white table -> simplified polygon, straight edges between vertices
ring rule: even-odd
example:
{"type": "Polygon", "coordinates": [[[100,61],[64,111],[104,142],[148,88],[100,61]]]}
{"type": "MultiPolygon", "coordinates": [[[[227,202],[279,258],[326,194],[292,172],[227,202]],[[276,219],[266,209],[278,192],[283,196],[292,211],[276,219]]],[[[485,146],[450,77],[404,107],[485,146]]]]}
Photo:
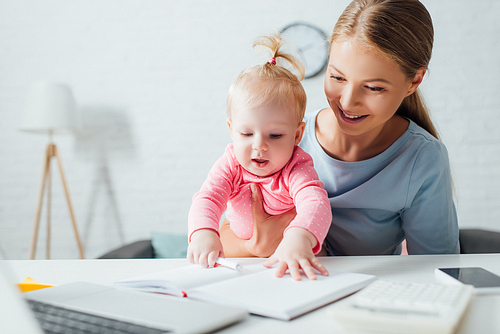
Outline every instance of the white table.
{"type": "MultiPolygon", "coordinates": [[[[177,259],[110,260],[97,259],[93,260],[11,260],[7,261],[16,274],[19,282],[29,276],[39,282],[57,285],[77,281],[84,281],[110,285],[117,280],[142,274],[188,265],[187,260],[177,259]]],[[[464,267],[479,266],[500,275],[500,254],[469,254],[465,255],[424,255],[400,256],[322,257],[321,262],[334,264],[338,271],[365,273],[375,275],[380,279],[413,282],[435,282],[434,269],[438,267],[464,267]]],[[[222,330],[221,333],[307,333],[311,332],[322,333],[343,333],[342,329],[337,326],[328,314],[327,306],[287,322],[255,316],[251,316],[248,320],[222,330]]],[[[500,333],[500,294],[496,295],[474,296],[470,306],[460,327],[458,333],[500,333]]],[[[255,261],[255,259],[238,259],[239,262],[250,261],[255,261]]]]}

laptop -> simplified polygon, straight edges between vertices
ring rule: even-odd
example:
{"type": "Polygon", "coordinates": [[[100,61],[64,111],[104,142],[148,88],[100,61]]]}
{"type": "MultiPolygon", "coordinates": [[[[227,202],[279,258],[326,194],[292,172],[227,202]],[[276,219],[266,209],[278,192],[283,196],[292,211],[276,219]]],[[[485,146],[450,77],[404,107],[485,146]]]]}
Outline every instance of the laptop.
{"type": "Polygon", "coordinates": [[[25,334],[46,333],[135,333],[202,333],[211,332],[243,320],[248,316],[248,312],[241,308],[212,304],[185,298],[125,290],[103,285],[84,282],[78,282],[27,292],[22,295],[13,283],[11,272],[4,261],[0,261],[0,321],[0,333],[21,333],[25,334]],[[69,324],[82,331],[71,331],[63,327],[69,324]],[[85,331],[84,327],[87,322],[92,330],[85,331]]]}

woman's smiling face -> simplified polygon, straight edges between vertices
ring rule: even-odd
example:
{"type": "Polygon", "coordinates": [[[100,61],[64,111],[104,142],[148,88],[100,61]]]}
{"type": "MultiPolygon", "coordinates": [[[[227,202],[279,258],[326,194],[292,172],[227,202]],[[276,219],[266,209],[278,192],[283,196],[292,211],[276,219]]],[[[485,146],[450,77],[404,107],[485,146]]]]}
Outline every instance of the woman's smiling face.
{"type": "MultiPolygon", "coordinates": [[[[355,136],[366,134],[372,131],[380,131],[386,122],[393,117],[404,98],[414,92],[421,80],[416,84],[407,78],[401,70],[398,64],[374,51],[364,50],[358,46],[356,39],[352,38],[341,41],[331,43],[330,58],[324,85],[325,93],[329,104],[335,115],[341,131],[348,135],[355,136]]],[[[416,76],[425,74],[425,69],[416,76]]]]}

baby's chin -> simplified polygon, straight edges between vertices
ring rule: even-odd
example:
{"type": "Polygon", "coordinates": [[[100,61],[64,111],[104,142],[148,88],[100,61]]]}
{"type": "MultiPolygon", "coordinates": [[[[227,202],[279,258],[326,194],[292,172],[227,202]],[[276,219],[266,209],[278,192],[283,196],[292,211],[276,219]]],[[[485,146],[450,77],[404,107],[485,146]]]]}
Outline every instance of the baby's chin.
{"type": "Polygon", "coordinates": [[[271,176],[275,174],[281,170],[281,168],[271,170],[267,169],[254,168],[256,167],[252,165],[250,166],[246,166],[248,167],[243,166],[245,170],[254,175],[260,177],[267,177],[271,176]]]}

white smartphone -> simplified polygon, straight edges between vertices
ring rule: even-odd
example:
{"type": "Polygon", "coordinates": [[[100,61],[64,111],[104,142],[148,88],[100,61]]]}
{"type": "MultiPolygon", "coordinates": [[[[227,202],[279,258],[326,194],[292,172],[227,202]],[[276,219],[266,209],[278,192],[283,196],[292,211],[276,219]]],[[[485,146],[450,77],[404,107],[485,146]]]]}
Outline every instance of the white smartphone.
{"type": "Polygon", "coordinates": [[[467,284],[474,285],[476,293],[481,294],[500,293],[500,276],[497,275],[483,268],[477,267],[456,267],[454,268],[438,268],[435,270],[436,278],[444,283],[467,284]]]}

